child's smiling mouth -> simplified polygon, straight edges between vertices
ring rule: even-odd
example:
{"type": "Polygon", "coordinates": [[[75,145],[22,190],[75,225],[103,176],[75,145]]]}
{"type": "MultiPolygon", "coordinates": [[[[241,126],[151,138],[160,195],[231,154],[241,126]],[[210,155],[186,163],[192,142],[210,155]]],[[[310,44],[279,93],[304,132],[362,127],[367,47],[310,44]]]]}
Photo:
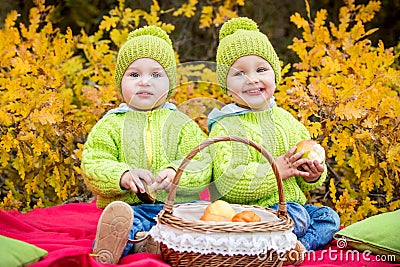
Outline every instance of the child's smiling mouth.
{"type": "Polygon", "coordinates": [[[242,91],[242,94],[249,95],[259,95],[261,94],[266,90],[262,88],[252,88],[250,89],[249,89],[242,91]]]}

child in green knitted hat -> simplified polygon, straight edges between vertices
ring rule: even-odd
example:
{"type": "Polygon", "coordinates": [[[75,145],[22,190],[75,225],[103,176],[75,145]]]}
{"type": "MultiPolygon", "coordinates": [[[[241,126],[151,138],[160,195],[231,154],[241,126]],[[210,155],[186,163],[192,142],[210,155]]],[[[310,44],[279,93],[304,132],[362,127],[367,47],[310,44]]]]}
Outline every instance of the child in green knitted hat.
{"type": "MultiPolygon", "coordinates": [[[[93,255],[99,262],[116,264],[121,257],[129,253],[133,246],[128,240],[133,240],[138,232],[147,232],[155,223],[155,217],[163,207],[162,202],[166,200],[168,190],[175,175],[175,171],[184,157],[206,137],[196,123],[176,108],[173,104],[166,101],[175,86],[176,72],[176,62],[171,40],[165,31],[155,26],[148,26],[136,30],[130,33],[128,39],[118,52],[115,74],[116,86],[122,94],[124,102],[118,108],[111,110],[97,122],[91,131],[84,146],[82,157],[82,168],[86,185],[97,197],[97,207],[104,209],[98,223],[96,238],[93,248],[93,255]],[[147,204],[138,199],[145,191],[145,186],[157,192],[156,203],[147,204]]],[[[198,200],[200,192],[209,184],[211,177],[211,166],[208,154],[203,153],[190,162],[180,180],[179,187],[175,201],[180,202],[198,200]]]]}
{"type": "MultiPolygon", "coordinates": [[[[217,52],[217,77],[221,87],[227,94],[233,97],[235,103],[229,104],[220,110],[214,109],[209,115],[208,121],[210,132],[209,137],[233,135],[245,137],[258,143],[268,150],[274,157],[280,174],[283,180],[285,197],[288,203],[288,212],[295,222],[294,232],[307,250],[314,250],[322,247],[331,241],[334,233],[339,229],[340,220],[336,212],[328,207],[317,207],[306,203],[306,197],[303,192],[321,186],[327,176],[326,166],[317,161],[312,161],[302,157],[305,151],[295,152],[297,143],[301,140],[311,139],[310,135],[306,128],[288,112],[276,105],[273,94],[280,79],[281,68],[278,56],[266,35],[259,31],[257,24],[253,20],[246,18],[236,18],[230,20],[223,25],[220,31],[220,40],[217,52]]],[[[274,174],[267,160],[262,157],[257,151],[241,143],[221,142],[216,144],[215,155],[213,166],[214,194],[214,198],[221,198],[231,203],[236,203],[277,208],[278,198],[277,186],[274,174]]]]}

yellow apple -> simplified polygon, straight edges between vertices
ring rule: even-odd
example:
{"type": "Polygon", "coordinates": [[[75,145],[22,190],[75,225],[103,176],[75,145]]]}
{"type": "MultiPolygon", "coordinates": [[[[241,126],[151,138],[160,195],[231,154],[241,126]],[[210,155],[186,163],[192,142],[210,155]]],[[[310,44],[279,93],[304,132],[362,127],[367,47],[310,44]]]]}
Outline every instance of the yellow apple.
{"type": "Polygon", "coordinates": [[[229,218],[222,216],[209,213],[204,213],[200,220],[206,221],[223,222],[230,222],[231,220],[229,218]]]}
{"type": "Polygon", "coordinates": [[[313,140],[304,140],[297,143],[296,148],[297,146],[296,152],[304,151],[305,152],[302,158],[306,158],[312,161],[316,160],[320,163],[322,164],[325,160],[325,151],[323,147],[315,141],[313,140]]]}
{"type": "Polygon", "coordinates": [[[212,214],[225,217],[231,220],[235,214],[235,212],[234,210],[228,202],[221,200],[217,200],[207,206],[205,210],[204,214],[212,214]]]}

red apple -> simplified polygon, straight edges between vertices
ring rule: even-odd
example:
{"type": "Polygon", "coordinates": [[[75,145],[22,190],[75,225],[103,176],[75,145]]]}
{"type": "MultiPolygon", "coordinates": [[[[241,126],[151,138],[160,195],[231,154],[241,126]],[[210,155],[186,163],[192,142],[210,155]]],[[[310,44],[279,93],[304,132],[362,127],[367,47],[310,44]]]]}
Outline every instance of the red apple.
{"type": "Polygon", "coordinates": [[[305,152],[302,158],[307,158],[312,161],[316,160],[320,163],[322,164],[325,160],[325,151],[323,147],[315,141],[313,140],[305,140],[298,142],[296,146],[297,148],[296,153],[301,151],[305,152]]]}

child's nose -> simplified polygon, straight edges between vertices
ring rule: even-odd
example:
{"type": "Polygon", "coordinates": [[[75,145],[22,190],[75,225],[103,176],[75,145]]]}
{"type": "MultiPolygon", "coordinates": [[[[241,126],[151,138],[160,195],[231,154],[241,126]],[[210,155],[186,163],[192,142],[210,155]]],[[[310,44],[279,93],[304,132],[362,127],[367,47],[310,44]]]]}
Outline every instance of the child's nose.
{"type": "Polygon", "coordinates": [[[145,75],[141,76],[139,83],[139,85],[144,86],[149,85],[150,83],[150,79],[153,78],[149,75],[145,75]]]}
{"type": "Polygon", "coordinates": [[[247,74],[247,83],[251,84],[254,83],[258,83],[260,81],[258,73],[251,73],[247,74]]]}

